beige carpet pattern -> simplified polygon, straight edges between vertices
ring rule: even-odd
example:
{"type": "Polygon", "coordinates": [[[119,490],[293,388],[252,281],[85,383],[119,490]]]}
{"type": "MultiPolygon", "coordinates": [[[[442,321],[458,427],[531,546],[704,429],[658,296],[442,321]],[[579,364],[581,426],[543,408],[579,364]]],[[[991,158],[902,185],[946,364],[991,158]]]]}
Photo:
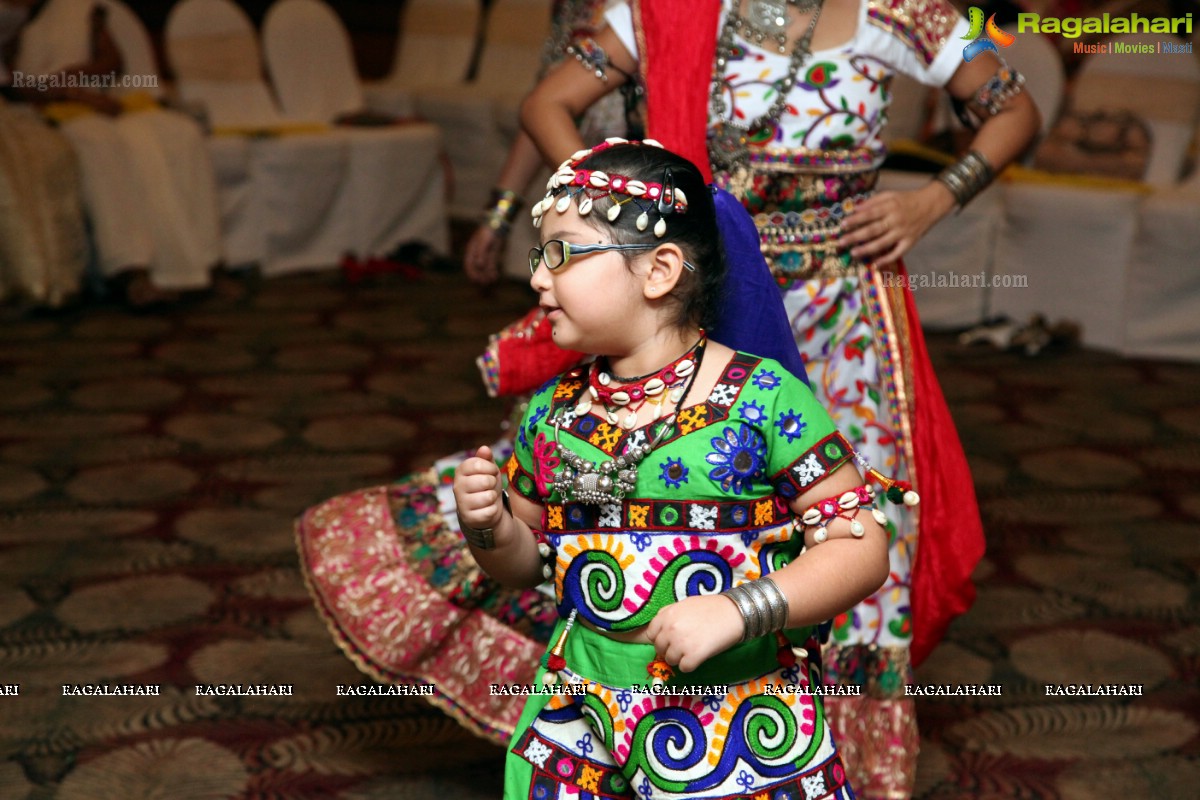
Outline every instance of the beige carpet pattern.
{"type": "MultiPolygon", "coordinates": [[[[247,798],[496,798],[502,754],[418,699],[337,697],[336,686],[364,680],[332,644],[309,601],[296,564],[291,525],[298,512],[333,495],[395,478],[444,454],[494,439],[505,405],[485,397],[473,363],[487,335],[524,311],[530,297],[514,285],[486,297],[451,275],[346,285],[333,272],[250,284],[240,300],[208,299],[152,315],[98,305],[50,316],[12,316],[0,325],[0,798],[247,798]],[[292,684],[291,696],[206,696],[196,684],[292,684]],[[68,696],[63,685],[158,685],[158,696],[68,696]]],[[[973,466],[990,544],[978,574],[979,600],[917,675],[922,684],[1002,684],[1001,697],[926,697],[918,703],[923,735],[918,798],[1194,798],[1200,781],[1200,366],[1125,361],[1093,352],[1050,353],[1037,360],[958,345],[940,334],[929,342],[973,466]],[[1140,684],[1138,697],[1047,696],[1046,684],[1140,684]]]]}

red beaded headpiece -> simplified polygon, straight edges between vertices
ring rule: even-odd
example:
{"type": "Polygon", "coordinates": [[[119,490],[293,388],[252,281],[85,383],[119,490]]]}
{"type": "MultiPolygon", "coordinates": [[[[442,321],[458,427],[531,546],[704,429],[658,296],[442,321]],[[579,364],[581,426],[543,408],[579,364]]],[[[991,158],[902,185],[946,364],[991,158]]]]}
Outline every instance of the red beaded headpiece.
{"type": "Polygon", "coordinates": [[[645,230],[649,225],[650,211],[656,211],[659,217],[654,226],[654,234],[660,238],[666,234],[666,216],[687,213],[687,200],[685,194],[674,186],[670,170],[666,169],[661,182],[647,182],[634,177],[605,172],[600,170],[579,169],[578,165],[591,156],[613,146],[626,144],[661,147],[655,140],[633,142],[613,137],[590,149],[578,151],[563,163],[548,181],[546,196],[531,209],[535,227],[540,227],[544,215],[552,207],[559,213],[564,212],[574,199],[579,214],[584,217],[591,213],[594,199],[608,197],[614,202],[606,213],[608,221],[615,221],[626,203],[632,202],[641,212],[636,223],[638,230],[645,230]]]}

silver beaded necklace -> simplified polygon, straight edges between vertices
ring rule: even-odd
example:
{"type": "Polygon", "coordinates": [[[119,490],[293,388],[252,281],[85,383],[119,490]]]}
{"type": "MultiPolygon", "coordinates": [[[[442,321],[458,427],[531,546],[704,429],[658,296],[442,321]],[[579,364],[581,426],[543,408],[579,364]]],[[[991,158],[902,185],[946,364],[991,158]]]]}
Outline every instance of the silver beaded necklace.
{"type": "MultiPolygon", "coordinates": [[[[714,168],[720,171],[727,171],[747,160],[749,155],[747,140],[749,133],[777,123],[787,105],[787,99],[807,58],[811,53],[810,44],[825,0],[813,0],[813,14],[803,35],[796,41],[791,54],[787,75],[777,83],[774,101],[766,113],[745,125],[724,117],[728,109],[724,97],[724,80],[728,62],[734,50],[734,36],[747,26],[747,22],[734,8],[727,13],[718,41],[710,100],[710,118],[716,120],[709,127],[707,144],[710,160],[714,168]]],[[[786,33],[782,42],[786,44],[786,33]]],[[[781,44],[780,53],[785,52],[781,44]]]]}
{"type": "Polygon", "coordinates": [[[819,0],[750,0],[746,16],[743,20],[745,30],[759,46],[768,38],[775,39],[780,54],[786,53],[786,32],[788,20],[787,13],[787,6],[791,6],[801,13],[806,13],[819,5],[819,0]]]}

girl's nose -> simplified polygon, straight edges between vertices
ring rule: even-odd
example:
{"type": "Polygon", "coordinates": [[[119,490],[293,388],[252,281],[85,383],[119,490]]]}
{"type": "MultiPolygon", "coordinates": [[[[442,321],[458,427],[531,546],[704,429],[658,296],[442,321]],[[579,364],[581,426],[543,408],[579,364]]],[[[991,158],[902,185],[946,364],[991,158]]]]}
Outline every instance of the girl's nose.
{"type": "Polygon", "coordinates": [[[551,282],[550,271],[544,262],[539,264],[532,274],[529,282],[531,287],[535,291],[540,292],[549,288],[551,282]]]}

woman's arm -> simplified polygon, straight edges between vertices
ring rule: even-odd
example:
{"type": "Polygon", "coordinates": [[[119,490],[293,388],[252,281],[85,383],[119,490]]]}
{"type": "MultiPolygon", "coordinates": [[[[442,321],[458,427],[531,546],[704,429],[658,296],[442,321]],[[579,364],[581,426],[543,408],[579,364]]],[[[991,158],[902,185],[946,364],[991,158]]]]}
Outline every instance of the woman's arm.
{"type": "Polygon", "coordinates": [[[606,70],[607,80],[599,79],[591,69],[570,58],[563,60],[540,81],[521,104],[521,124],[548,164],[556,166],[585,146],[576,125],[577,118],[602,97],[625,84],[630,79],[626,76],[637,75],[637,63],[612,30],[606,27],[594,37],[595,45],[606,53],[610,64],[616,68],[606,70]]]}
{"type": "MultiPolygon", "coordinates": [[[[918,242],[930,228],[958,206],[957,198],[941,180],[935,180],[918,190],[901,192],[880,192],[859,205],[846,219],[839,243],[850,248],[852,256],[870,260],[881,266],[896,262],[918,242]]],[[[986,114],[969,147],[985,160],[994,175],[999,173],[1026,150],[1040,128],[1040,113],[1026,91],[1009,98],[995,115],[986,114]]],[[[1000,60],[989,52],[959,66],[946,86],[947,91],[958,100],[969,101],[1001,68],[1000,60]]]]}
{"type": "Polygon", "coordinates": [[[485,285],[495,282],[499,276],[499,258],[511,224],[528,222],[520,216],[520,200],[527,186],[538,172],[543,163],[540,153],[528,135],[522,130],[517,136],[508,152],[505,163],[493,189],[493,207],[485,210],[486,218],[477,228],[467,244],[463,260],[466,274],[472,282],[485,285]],[[498,199],[516,204],[516,216],[506,220],[504,210],[500,208],[498,199]]]}

